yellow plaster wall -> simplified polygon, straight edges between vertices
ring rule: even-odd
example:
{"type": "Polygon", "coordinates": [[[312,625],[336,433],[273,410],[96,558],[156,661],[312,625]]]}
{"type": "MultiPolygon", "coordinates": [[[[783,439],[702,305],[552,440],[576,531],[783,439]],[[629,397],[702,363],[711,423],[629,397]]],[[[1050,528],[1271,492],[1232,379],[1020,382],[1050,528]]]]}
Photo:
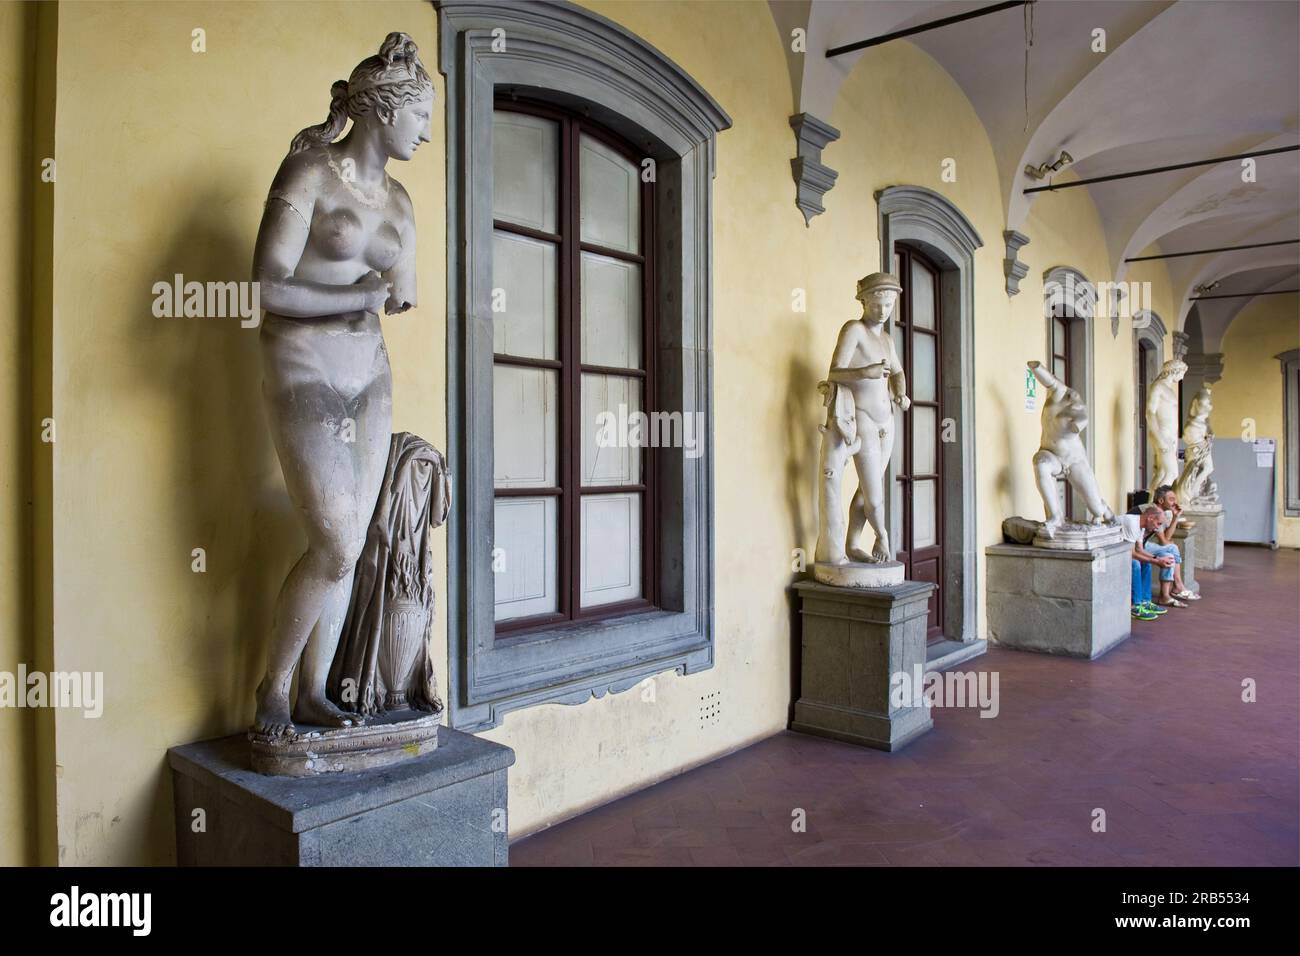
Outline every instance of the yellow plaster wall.
{"type": "MultiPolygon", "coordinates": [[[[1287,517],[1284,512],[1284,464],[1287,453],[1283,414],[1283,380],[1277,355],[1300,347],[1300,295],[1278,295],[1257,298],[1244,308],[1229,325],[1221,346],[1224,358],[1222,379],[1212,388],[1213,405],[1212,426],[1219,439],[1246,434],[1248,419],[1253,420],[1255,437],[1274,438],[1278,444],[1275,459],[1275,502],[1277,518],[1277,542],[1280,547],[1300,548],[1300,517],[1287,517]]],[[[1225,536],[1232,538],[1230,526],[1225,536]]]]}
{"type": "MultiPolygon", "coordinates": [[[[232,320],[154,319],[151,285],[178,272],[197,280],[245,278],[265,191],[293,133],[324,116],[330,86],[394,28],[414,35],[431,70],[436,65],[435,20],[431,6],[413,0],[364,4],[72,4],[63,6],[58,33],[59,198],[55,219],[54,394],[60,432],[54,455],[55,643],[57,667],[106,673],[107,706],[98,721],[58,713],[58,858],[67,863],[167,862],[172,854],[170,795],[163,755],[167,746],[237,730],[249,722],[275,591],[302,544],[261,414],[256,335],[232,320]],[[206,548],[207,573],[191,572],[191,549],[206,548]],[[206,30],[207,53],[190,52],[194,28],[206,30]]],[[[809,229],[793,202],[788,72],[766,3],[592,3],[592,7],[658,46],[716,97],[735,123],[718,141],[714,236],[717,650],[714,669],[574,706],[548,705],[515,712],[487,736],[517,749],[510,787],[511,835],[526,833],[780,730],[792,701],[789,587],[795,548],[813,549],[819,380],[841,323],[857,314],[853,283],[879,265],[874,190],[896,184],[926,185],[952,198],[985,240],[976,262],[976,395],[978,450],[978,547],[997,541],[1003,516],[1039,513],[1028,462],[1038,442],[1038,416],[1023,410],[1023,362],[1043,355],[1042,272],[1071,264],[1095,281],[1108,278],[1104,242],[1086,190],[1068,190],[1038,202],[1027,225],[1029,275],[1011,300],[1003,289],[1002,205],[990,142],[969,103],[947,74],[910,43],[891,43],[858,62],[829,121],[844,133],[823,158],[841,177],[809,229]],[[721,701],[717,723],[700,722],[701,704],[721,701]],[[957,182],[940,181],[944,158],[957,159],[957,182]],[[806,292],[807,312],[791,308],[797,289],[806,292]]],[[[395,428],[414,431],[445,448],[445,203],[443,122],[437,119],[434,141],[396,174],[413,194],[420,237],[420,309],[385,323],[395,380],[395,428]]],[[[1104,492],[1118,507],[1131,474],[1131,329],[1095,331],[1098,471],[1104,492]]],[[[446,631],[440,612],[432,652],[445,687],[446,631]]],[[[1162,268],[1154,269],[1159,313],[1174,314],[1162,268]]]]}
{"type": "MultiPolygon", "coordinates": [[[[68,864],[166,862],[172,854],[170,795],[163,755],[170,745],[236,731],[250,721],[274,595],[305,540],[289,503],[262,413],[257,332],[231,319],[159,319],[152,316],[152,285],[180,273],[198,281],[248,279],[262,201],[295,132],[326,117],[331,83],[374,52],[389,29],[414,36],[432,70],[436,60],[434,13],[427,3],[262,4],[80,3],[63,5],[59,28],[59,166],[55,261],[54,388],[57,414],[54,605],[58,669],[105,672],[105,711],[97,721],[63,710],[57,714],[59,860],[68,864]],[[192,572],[192,548],[206,549],[207,573],[192,572]],[[192,52],[192,30],[206,30],[206,53],[192,52]]],[[[434,122],[434,140],[395,174],[411,192],[419,226],[419,310],[384,322],[395,378],[394,429],[413,431],[444,447],[445,234],[442,123],[434,122]]]]}
{"type": "MultiPolygon", "coordinates": [[[[32,431],[29,407],[30,382],[27,378],[31,264],[25,226],[31,222],[30,197],[35,176],[29,167],[28,134],[32,96],[30,82],[34,49],[30,10],[19,4],[0,4],[0,221],[10,227],[0,230],[0,288],[7,291],[0,304],[0,380],[3,384],[5,414],[0,419],[0,499],[5,503],[0,515],[0,671],[16,672],[19,661],[31,661],[30,622],[27,613],[29,533],[27,529],[28,457],[23,451],[30,443],[32,431]]],[[[30,715],[20,710],[0,709],[0,865],[16,865],[31,861],[32,799],[28,789],[32,781],[30,715]]]]}

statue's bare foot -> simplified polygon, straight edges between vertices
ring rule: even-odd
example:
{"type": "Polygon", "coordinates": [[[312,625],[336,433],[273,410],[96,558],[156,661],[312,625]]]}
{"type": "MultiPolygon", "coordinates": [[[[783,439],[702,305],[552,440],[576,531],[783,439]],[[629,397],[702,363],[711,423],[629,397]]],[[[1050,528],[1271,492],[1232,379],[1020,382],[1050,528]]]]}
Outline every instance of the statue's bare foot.
{"type": "Polygon", "coordinates": [[[294,719],[300,724],[331,728],[354,727],[362,726],[365,721],[362,715],[348,712],[343,710],[325,698],[305,697],[298,701],[294,709],[294,719]]]}
{"type": "Polygon", "coordinates": [[[1062,523],[1059,518],[1046,521],[1041,525],[1041,532],[1044,537],[1050,540],[1054,538],[1056,532],[1062,523]]]}
{"type": "Polygon", "coordinates": [[[296,734],[296,729],[291,719],[287,695],[272,694],[265,677],[256,690],[257,708],[252,732],[270,737],[288,737],[296,734]]]}
{"type": "Polygon", "coordinates": [[[849,558],[855,562],[864,563],[873,563],[872,556],[860,548],[850,546],[847,550],[849,558]]]}
{"type": "Polygon", "coordinates": [[[878,538],[873,548],[871,559],[871,563],[888,563],[891,559],[887,537],[883,532],[878,538]]]}

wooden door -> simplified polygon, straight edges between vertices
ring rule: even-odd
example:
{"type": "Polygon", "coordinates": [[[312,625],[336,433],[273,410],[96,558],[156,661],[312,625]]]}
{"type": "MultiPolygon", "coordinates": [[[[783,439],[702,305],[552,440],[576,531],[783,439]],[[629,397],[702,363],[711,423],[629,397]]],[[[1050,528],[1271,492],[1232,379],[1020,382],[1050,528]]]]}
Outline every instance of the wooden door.
{"type": "Polygon", "coordinates": [[[896,256],[896,267],[903,289],[891,332],[904,369],[911,406],[896,437],[893,461],[896,486],[894,525],[898,560],[904,564],[906,579],[934,583],[938,587],[930,599],[928,641],[943,640],[944,539],[943,490],[944,475],[941,348],[942,318],[939,269],[919,251],[899,246],[896,256]]]}

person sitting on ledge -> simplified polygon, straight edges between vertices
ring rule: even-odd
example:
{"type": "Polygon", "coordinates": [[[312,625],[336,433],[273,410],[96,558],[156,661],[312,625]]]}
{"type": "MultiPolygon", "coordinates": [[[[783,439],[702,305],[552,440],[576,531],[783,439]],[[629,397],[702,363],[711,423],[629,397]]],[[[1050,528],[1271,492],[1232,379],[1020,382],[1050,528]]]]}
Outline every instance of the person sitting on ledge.
{"type": "Polygon", "coordinates": [[[1183,511],[1173,486],[1163,485],[1156,489],[1155,504],[1166,512],[1166,522],[1163,528],[1159,529],[1149,536],[1143,547],[1150,553],[1159,556],[1165,553],[1175,558],[1176,565],[1171,569],[1161,570],[1162,596],[1165,589],[1163,582],[1172,579],[1172,593],[1167,603],[1173,606],[1181,606],[1178,601],[1195,601],[1201,599],[1200,595],[1193,592],[1185,585],[1181,569],[1182,557],[1177,544],[1173,542],[1174,529],[1183,511]]]}
{"type": "MultiPolygon", "coordinates": [[[[1146,552],[1157,557],[1168,556],[1174,559],[1174,567],[1161,569],[1160,604],[1172,607],[1186,607],[1183,602],[1201,600],[1200,595],[1193,592],[1185,585],[1181,570],[1182,557],[1179,547],[1173,540],[1173,531],[1182,510],[1173,487],[1167,484],[1158,487],[1155,492],[1154,504],[1164,512],[1164,526],[1146,534],[1142,546],[1146,552]]],[[[1132,509],[1129,514],[1138,515],[1144,506],[1132,509]]]]}
{"type": "MultiPolygon", "coordinates": [[[[1131,614],[1134,619],[1148,621],[1167,613],[1167,608],[1157,606],[1151,600],[1151,571],[1153,564],[1167,570],[1175,565],[1175,559],[1167,555],[1157,557],[1143,548],[1143,539],[1147,533],[1163,527],[1165,519],[1163,510],[1157,505],[1146,505],[1139,515],[1127,514],[1116,517],[1123,539],[1132,545],[1131,558],[1132,575],[1131,582],[1131,614]]],[[[1167,584],[1162,581],[1162,593],[1167,584]]]]}

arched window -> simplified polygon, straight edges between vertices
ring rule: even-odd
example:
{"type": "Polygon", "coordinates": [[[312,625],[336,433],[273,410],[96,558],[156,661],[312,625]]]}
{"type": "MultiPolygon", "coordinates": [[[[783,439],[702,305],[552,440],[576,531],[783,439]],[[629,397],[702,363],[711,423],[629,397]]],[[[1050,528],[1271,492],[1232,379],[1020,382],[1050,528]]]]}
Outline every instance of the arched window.
{"type": "Polygon", "coordinates": [[[546,702],[579,703],[671,669],[686,674],[713,666],[711,234],[715,138],[731,121],[712,98],[675,64],[629,31],[575,4],[439,2],[440,71],[446,76],[448,253],[447,295],[448,457],[459,502],[448,522],[449,713],[452,727],[468,731],[494,726],[508,710],[546,702]],[[676,441],[633,449],[617,437],[634,410],[667,412],[676,441]],[[615,445],[599,443],[595,418],[603,411],[615,413],[615,445]]]}
{"type": "Polygon", "coordinates": [[[665,434],[641,426],[656,421],[654,359],[653,232],[654,182],[641,180],[640,154],[631,143],[576,113],[509,96],[498,97],[493,125],[494,165],[493,310],[494,553],[499,567],[494,577],[494,615],[498,634],[637,612],[657,607],[654,516],[657,438],[676,439],[671,418],[665,434]]]}
{"type": "MultiPolygon", "coordinates": [[[[1083,436],[1090,464],[1095,464],[1093,434],[1096,409],[1093,396],[1092,331],[1096,302],[1096,288],[1077,270],[1067,267],[1057,267],[1047,272],[1044,278],[1046,337],[1045,359],[1055,376],[1081,395],[1088,410],[1090,423],[1083,436]]],[[[1082,501],[1076,502],[1073,489],[1061,478],[1058,489],[1065,506],[1067,518],[1081,517],[1087,512],[1082,501]]]]}
{"type": "Polygon", "coordinates": [[[977,625],[976,519],[974,346],[975,252],[983,242],[966,216],[944,196],[923,187],[896,184],[876,193],[882,270],[897,273],[904,288],[891,332],[906,370],[912,413],[898,416],[890,468],[889,532],[908,567],[908,577],[937,584],[930,606],[927,656],[930,667],[971,656],[971,649],[982,644],[977,625]]]}
{"type": "Polygon", "coordinates": [[[1152,452],[1147,432],[1146,413],[1148,390],[1163,364],[1165,328],[1159,316],[1149,311],[1143,311],[1134,316],[1133,324],[1134,352],[1134,432],[1135,436],[1133,489],[1139,490],[1148,488],[1152,464],[1152,452]]]}

